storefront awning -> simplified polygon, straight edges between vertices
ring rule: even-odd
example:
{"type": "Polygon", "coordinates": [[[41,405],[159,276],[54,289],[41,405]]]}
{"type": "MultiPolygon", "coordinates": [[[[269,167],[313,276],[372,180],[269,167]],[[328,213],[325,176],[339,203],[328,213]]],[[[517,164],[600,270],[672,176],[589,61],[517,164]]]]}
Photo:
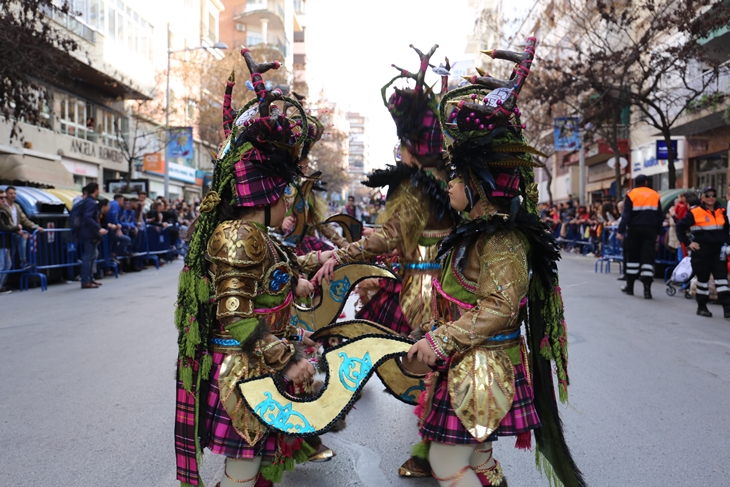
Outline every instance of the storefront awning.
{"type": "Polygon", "coordinates": [[[66,169],[60,161],[48,160],[28,155],[10,154],[0,156],[0,179],[50,185],[57,188],[68,189],[74,189],[74,182],[72,174],[66,169]]]}

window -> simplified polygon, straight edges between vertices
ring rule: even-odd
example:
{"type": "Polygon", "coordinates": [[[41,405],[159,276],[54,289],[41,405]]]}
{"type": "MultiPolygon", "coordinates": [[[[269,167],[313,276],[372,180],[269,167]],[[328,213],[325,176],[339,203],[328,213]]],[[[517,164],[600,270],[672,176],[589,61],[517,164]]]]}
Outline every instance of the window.
{"type": "Polygon", "coordinates": [[[117,126],[123,133],[125,129],[124,118],[114,112],[101,108],[98,110],[99,120],[98,126],[99,138],[99,143],[108,147],[119,148],[121,138],[118,133],[117,126]]]}
{"type": "Polygon", "coordinates": [[[216,18],[213,14],[209,12],[208,15],[208,38],[214,41],[217,40],[217,23],[216,18]]]}
{"type": "Polygon", "coordinates": [[[96,121],[94,117],[93,105],[79,98],[60,92],[56,92],[54,98],[54,111],[59,120],[59,129],[60,133],[87,140],[95,140],[95,131],[96,121]]]}
{"type": "Polygon", "coordinates": [[[237,23],[235,25],[235,30],[239,32],[246,32],[246,26],[245,24],[237,23]]]}

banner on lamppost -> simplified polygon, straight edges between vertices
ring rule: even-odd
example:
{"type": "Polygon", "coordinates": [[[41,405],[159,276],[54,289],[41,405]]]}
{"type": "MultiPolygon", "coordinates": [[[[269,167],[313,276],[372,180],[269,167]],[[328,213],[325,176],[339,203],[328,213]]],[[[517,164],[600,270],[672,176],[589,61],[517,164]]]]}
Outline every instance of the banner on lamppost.
{"type": "Polygon", "coordinates": [[[167,132],[167,136],[168,144],[166,150],[166,160],[177,158],[189,159],[193,159],[193,136],[192,127],[170,127],[167,132]]]}
{"type": "Polygon", "coordinates": [[[570,151],[579,149],[581,145],[579,126],[579,121],[578,117],[558,117],[554,119],[554,147],[555,151],[570,151]]]}

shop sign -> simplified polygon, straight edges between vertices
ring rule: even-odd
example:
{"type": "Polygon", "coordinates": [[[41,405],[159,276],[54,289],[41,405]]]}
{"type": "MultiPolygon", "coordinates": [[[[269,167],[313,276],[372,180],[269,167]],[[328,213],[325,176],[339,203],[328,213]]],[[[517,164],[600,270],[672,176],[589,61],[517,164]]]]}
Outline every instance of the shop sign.
{"type": "Polygon", "coordinates": [[[143,155],[143,170],[145,171],[163,173],[164,171],[164,162],[161,152],[151,153],[143,155]]]}
{"type": "Polygon", "coordinates": [[[170,178],[190,183],[196,183],[196,170],[192,168],[178,164],[173,163],[169,163],[169,169],[168,169],[170,178]]]}
{"type": "MultiPolygon", "coordinates": [[[[656,140],[656,152],[655,159],[659,160],[668,159],[669,157],[669,151],[665,140],[656,140]]],[[[678,159],[678,140],[671,140],[671,149],[674,155],[674,159],[678,159]]]]}
{"type": "Polygon", "coordinates": [[[100,146],[94,143],[80,139],[75,139],[71,141],[70,152],[104,160],[116,163],[121,163],[124,159],[122,153],[119,151],[111,148],[100,146]]]}

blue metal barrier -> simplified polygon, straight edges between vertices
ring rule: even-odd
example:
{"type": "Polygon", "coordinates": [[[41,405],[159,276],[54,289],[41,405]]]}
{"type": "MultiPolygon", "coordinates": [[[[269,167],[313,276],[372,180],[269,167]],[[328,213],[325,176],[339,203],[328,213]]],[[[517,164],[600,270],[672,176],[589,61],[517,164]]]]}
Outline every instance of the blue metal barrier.
{"type": "Polygon", "coordinates": [[[31,237],[31,242],[29,254],[29,260],[31,267],[29,272],[21,276],[21,290],[28,290],[28,278],[33,277],[39,277],[42,291],[47,290],[47,276],[41,272],[53,269],[66,269],[70,279],[73,279],[73,269],[81,265],[80,258],[81,254],[78,239],[71,229],[57,229],[47,229],[42,232],[36,230],[31,237]]]}
{"type": "Polygon", "coordinates": [[[21,245],[22,236],[18,233],[14,232],[12,233],[0,232],[0,287],[3,286],[8,275],[13,274],[20,274],[22,279],[24,274],[30,272],[30,268],[27,264],[24,267],[23,263],[28,261],[28,245],[21,245]],[[25,249],[25,256],[19,254],[25,249]],[[18,258],[18,265],[16,265],[16,255],[18,258]]]}
{"type": "Polygon", "coordinates": [[[594,272],[599,272],[599,265],[601,273],[611,273],[610,268],[611,262],[617,262],[619,266],[619,273],[623,275],[623,250],[621,247],[621,242],[617,237],[618,234],[617,227],[605,227],[602,233],[602,255],[597,260],[594,267],[594,272]]]}
{"type": "Polygon", "coordinates": [[[113,258],[111,254],[111,247],[112,235],[108,232],[102,239],[97,246],[98,252],[98,257],[96,261],[98,271],[99,270],[111,270],[114,272],[115,278],[118,278],[119,272],[118,263],[113,258]]]}

